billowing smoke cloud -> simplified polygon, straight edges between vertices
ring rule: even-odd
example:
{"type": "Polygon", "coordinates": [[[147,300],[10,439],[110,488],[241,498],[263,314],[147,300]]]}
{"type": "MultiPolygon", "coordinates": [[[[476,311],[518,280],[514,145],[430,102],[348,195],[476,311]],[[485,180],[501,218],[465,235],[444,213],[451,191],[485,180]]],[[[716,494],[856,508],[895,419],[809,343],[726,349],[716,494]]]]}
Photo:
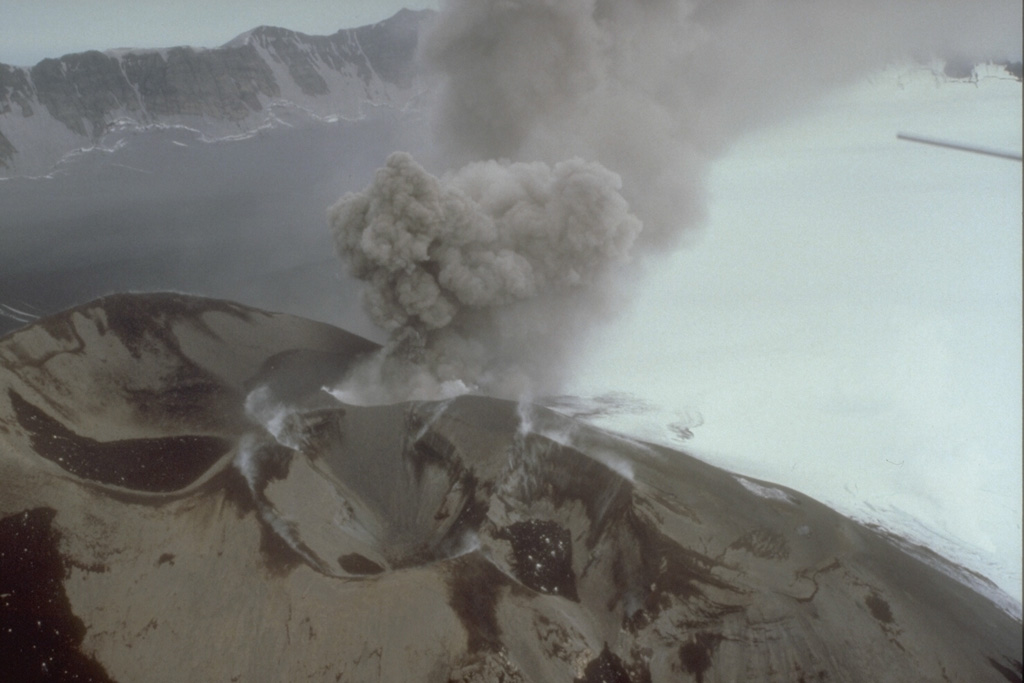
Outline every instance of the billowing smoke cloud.
{"type": "Polygon", "coordinates": [[[486,158],[554,161],[574,155],[597,161],[624,177],[623,193],[646,226],[638,247],[649,252],[677,245],[702,216],[702,178],[708,164],[742,134],[789,116],[826,91],[894,61],[954,57],[961,60],[1020,59],[1022,9],[1018,0],[858,0],[449,0],[423,49],[426,60],[441,74],[441,94],[435,110],[435,125],[448,166],[486,158]]]}
{"type": "Polygon", "coordinates": [[[620,193],[620,178],[596,163],[573,159],[554,164],[477,162],[439,178],[428,173],[407,154],[394,153],[364,193],[348,193],[328,213],[339,253],[354,275],[366,282],[365,303],[372,320],[392,336],[377,372],[413,395],[449,394],[463,387],[513,392],[523,391],[540,369],[530,359],[564,352],[556,347],[570,342],[570,321],[551,318],[551,303],[581,305],[585,295],[598,290],[611,271],[624,262],[642,226],[620,193]]]}
{"type": "Polygon", "coordinates": [[[373,319],[392,335],[388,348],[364,381],[391,381],[418,396],[475,388],[502,392],[555,389],[570,356],[592,320],[602,320],[651,256],[678,245],[700,221],[707,164],[744,133],[790,114],[825,90],[898,60],[1020,58],[1020,0],[862,0],[497,0],[447,0],[421,52],[440,82],[433,116],[438,148],[431,166],[462,169],[435,179],[404,154],[393,156],[364,194],[346,196],[330,212],[340,254],[368,285],[366,300],[373,319]],[[630,274],[613,285],[611,274],[630,274]]]}

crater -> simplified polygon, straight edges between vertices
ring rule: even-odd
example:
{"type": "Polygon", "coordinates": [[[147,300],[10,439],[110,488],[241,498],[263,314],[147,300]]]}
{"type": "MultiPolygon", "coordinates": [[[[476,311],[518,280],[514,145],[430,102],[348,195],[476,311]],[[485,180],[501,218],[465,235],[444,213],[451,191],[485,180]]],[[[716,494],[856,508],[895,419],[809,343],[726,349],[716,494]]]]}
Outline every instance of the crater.
{"type": "Polygon", "coordinates": [[[590,661],[585,668],[582,675],[574,679],[574,683],[639,683],[630,677],[621,659],[610,651],[606,642],[599,656],[590,661]]]}
{"type": "Polygon", "coordinates": [[[228,452],[232,443],[220,437],[193,435],[128,439],[105,442],[76,434],[62,423],[26,400],[13,389],[8,389],[8,395],[18,421],[28,433],[35,452],[76,476],[96,482],[152,493],[165,493],[179,490],[194,482],[228,452]]]}
{"type": "Polygon", "coordinates": [[[349,574],[360,575],[372,575],[381,573],[385,570],[381,565],[358,553],[349,553],[338,558],[338,563],[341,568],[349,574]]]}
{"type": "Polygon", "coordinates": [[[330,576],[365,577],[396,569],[418,566],[463,554],[472,549],[476,532],[486,514],[488,495],[451,444],[441,435],[409,419],[417,406],[409,404],[370,407],[337,404],[333,409],[295,410],[282,419],[278,441],[266,441],[247,447],[244,437],[242,467],[257,505],[270,528],[313,568],[330,576]]]}
{"type": "Polygon", "coordinates": [[[515,523],[495,533],[496,538],[507,540],[512,544],[513,566],[517,579],[529,588],[542,593],[561,596],[578,602],[576,579],[572,566],[572,540],[569,530],[552,521],[528,520],[515,523]]]}

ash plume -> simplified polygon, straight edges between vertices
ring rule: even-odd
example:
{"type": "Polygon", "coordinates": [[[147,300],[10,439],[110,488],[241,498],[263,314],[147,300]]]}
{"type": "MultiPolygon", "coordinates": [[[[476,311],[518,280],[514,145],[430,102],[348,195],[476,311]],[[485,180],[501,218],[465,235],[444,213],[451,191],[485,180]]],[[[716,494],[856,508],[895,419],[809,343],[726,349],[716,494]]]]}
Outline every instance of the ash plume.
{"type": "Polygon", "coordinates": [[[685,243],[703,217],[703,178],[713,160],[741,135],[789,116],[824,92],[888,64],[910,60],[1019,58],[1021,5],[1013,0],[864,2],[780,0],[447,0],[421,48],[422,59],[439,83],[432,113],[436,145],[430,167],[460,168],[435,178],[405,154],[394,154],[366,192],[346,196],[330,210],[330,219],[340,255],[367,285],[365,301],[373,319],[391,335],[385,353],[364,369],[361,383],[395,387],[381,396],[408,397],[477,389],[509,395],[556,390],[588,330],[621,308],[649,258],[685,243]]]}
{"type": "Polygon", "coordinates": [[[895,62],[952,58],[973,63],[987,59],[1021,59],[1021,4],[1012,0],[981,0],[975,4],[949,0],[864,0],[856,3],[826,0],[448,0],[423,48],[424,59],[440,76],[440,96],[432,113],[444,164],[451,166],[486,158],[554,161],[574,155],[597,161],[623,177],[623,193],[646,228],[636,247],[646,254],[677,246],[703,217],[703,178],[708,164],[741,135],[791,116],[828,90],[895,62]]]}
{"type": "Polygon", "coordinates": [[[406,153],[393,153],[365,192],[346,194],[328,214],[338,251],[356,277],[366,281],[365,303],[372,320],[391,335],[384,357],[393,360],[373,370],[390,382],[398,381],[415,395],[449,394],[460,387],[520,392],[541,368],[530,365],[540,350],[549,355],[563,353],[571,321],[555,317],[562,307],[580,304],[585,293],[596,291],[617,265],[623,264],[642,226],[620,194],[621,179],[598,164],[573,158],[550,166],[544,163],[476,162],[438,178],[429,174],[406,153]]]}

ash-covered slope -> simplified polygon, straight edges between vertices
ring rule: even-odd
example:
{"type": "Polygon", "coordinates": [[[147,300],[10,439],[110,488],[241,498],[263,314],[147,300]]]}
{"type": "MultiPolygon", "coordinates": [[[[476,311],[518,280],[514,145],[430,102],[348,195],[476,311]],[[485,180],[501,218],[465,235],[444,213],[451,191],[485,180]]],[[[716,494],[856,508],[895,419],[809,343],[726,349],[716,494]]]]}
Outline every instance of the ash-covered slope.
{"type": "Polygon", "coordinates": [[[93,144],[113,145],[117,136],[144,126],[182,124],[212,137],[243,134],[297,113],[307,116],[361,118],[370,106],[404,107],[417,93],[413,64],[420,28],[431,13],[404,10],[379,24],[339,31],[331,36],[311,36],[282,28],[258,27],[213,50],[178,47],[159,50],[128,50],[92,51],[43,60],[29,69],[0,64],[0,177],[42,173],[72,150],[93,144]]]}
{"type": "Polygon", "coordinates": [[[223,302],[172,295],[116,296],[53,317],[0,339],[0,678],[15,680],[101,680],[590,681],[795,681],[1020,680],[1021,625],[983,597],[898,548],[884,537],[797,493],[738,477],[675,452],[625,440],[534,407],[469,395],[449,402],[367,407],[342,405],[321,390],[374,345],[328,326],[223,302]]]}

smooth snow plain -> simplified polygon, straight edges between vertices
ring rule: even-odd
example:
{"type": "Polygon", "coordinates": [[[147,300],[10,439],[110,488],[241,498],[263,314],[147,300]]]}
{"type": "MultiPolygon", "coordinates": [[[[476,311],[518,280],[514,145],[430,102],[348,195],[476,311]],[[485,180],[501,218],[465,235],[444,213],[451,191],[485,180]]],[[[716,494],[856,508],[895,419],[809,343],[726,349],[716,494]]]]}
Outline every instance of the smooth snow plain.
{"type": "Polygon", "coordinates": [[[721,467],[797,489],[857,519],[880,525],[991,579],[1017,603],[1008,607],[1019,616],[1021,595],[1022,163],[897,140],[899,131],[1021,153],[1022,86],[999,67],[980,67],[975,81],[952,81],[933,68],[896,66],[832,93],[783,125],[749,134],[730,148],[711,170],[708,218],[691,244],[650,268],[633,306],[587,348],[569,392],[592,397],[617,392],[619,407],[591,420],[618,431],[675,445],[721,467]]]}

